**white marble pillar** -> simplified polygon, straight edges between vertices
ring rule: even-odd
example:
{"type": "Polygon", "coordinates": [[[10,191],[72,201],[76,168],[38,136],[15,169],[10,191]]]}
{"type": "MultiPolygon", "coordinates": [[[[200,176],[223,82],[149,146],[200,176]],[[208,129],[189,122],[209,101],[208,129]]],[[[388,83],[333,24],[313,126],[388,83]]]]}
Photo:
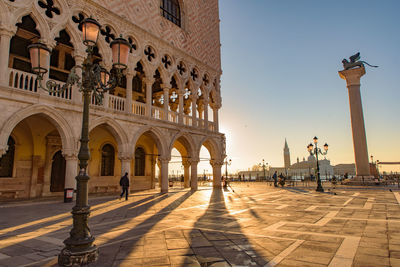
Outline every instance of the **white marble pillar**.
{"type": "Polygon", "coordinates": [[[191,96],[192,112],[192,125],[193,127],[197,127],[196,110],[198,109],[196,108],[197,102],[197,95],[191,95],[190,98],[191,96]]]}
{"type": "Polygon", "coordinates": [[[73,154],[69,155],[64,155],[64,157],[66,161],[65,182],[64,188],[71,188],[76,189],[76,179],[75,179],[78,173],[78,159],[77,155],[73,154]]]}
{"type": "Polygon", "coordinates": [[[214,106],[213,109],[213,116],[214,128],[216,132],[219,132],[219,127],[218,112],[219,108],[218,106],[214,106]]]}
{"type": "Polygon", "coordinates": [[[164,109],[164,118],[162,118],[166,121],[168,121],[169,105],[169,92],[171,88],[172,87],[168,84],[162,84],[163,93],[164,101],[163,107],[164,109]]]}
{"type": "Polygon", "coordinates": [[[350,107],[351,123],[352,127],[353,141],[356,169],[356,176],[363,180],[372,178],[370,172],[366,137],[362,105],[360,90],[360,79],[365,73],[365,68],[361,67],[347,70],[339,71],[339,75],[342,79],[346,80],[348,90],[350,107]]]}
{"type": "Polygon", "coordinates": [[[0,29],[0,85],[8,86],[9,83],[8,70],[9,57],[10,43],[11,38],[14,36],[16,31],[14,31],[6,29],[0,29]]]}
{"type": "Polygon", "coordinates": [[[178,121],[179,124],[183,124],[184,118],[184,90],[180,90],[179,88],[178,92],[179,106],[179,111],[178,109],[179,114],[178,121]]]}
{"type": "Polygon", "coordinates": [[[208,105],[209,103],[207,98],[205,98],[203,102],[204,104],[204,124],[203,124],[205,129],[208,130],[208,105]]]}
{"type": "Polygon", "coordinates": [[[195,159],[190,159],[192,160],[189,160],[191,167],[191,189],[193,190],[197,190],[198,188],[198,181],[197,172],[197,168],[199,161],[198,159],[194,160],[195,159]]]}
{"type": "Polygon", "coordinates": [[[168,193],[168,169],[169,159],[160,158],[159,160],[161,165],[161,193],[168,193]]]}
{"type": "Polygon", "coordinates": [[[145,78],[144,81],[146,84],[146,115],[147,117],[151,117],[152,115],[152,86],[154,82],[154,78],[145,78]]]}
{"type": "Polygon", "coordinates": [[[213,171],[213,187],[216,188],[221,188],[221,169],[223,165],[223,161],[213,160],[211,160],[210,163],[212,165],[213,171]]]}
{"type": "Polygon", "coordinates": [[[127,84],[126,89],[126,97],[125,108],[125,112],[130,113],[134,112],[133,111],[132,102],[133,104],[132,95],[132,82],[133,78],[136,74],[135,71],[129,70],[128,70],[126,74],[126,80],[127,84]]]}

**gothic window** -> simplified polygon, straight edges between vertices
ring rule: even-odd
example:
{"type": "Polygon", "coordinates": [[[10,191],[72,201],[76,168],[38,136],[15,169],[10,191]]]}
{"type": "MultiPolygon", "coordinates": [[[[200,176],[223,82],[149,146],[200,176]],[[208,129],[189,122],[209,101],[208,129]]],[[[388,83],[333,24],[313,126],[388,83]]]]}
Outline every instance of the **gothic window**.
{"type": "Polygon", "coordinates": [[[114,167],[115,155],[115,151],[113,146],[109,144],[107,144],[103,146],[102,151],[101,170],[101,176],[113,176],[114,174],[114,167]]]}
{"type": "Polygon", "coordinates": [[[180,7],[178,1],[179,0],[161,0],[161,7],[162,16],[164,17],[175,24],[180,27],[181,26],[181,22],[180,7]]]}
{"type": "Polygon", "coordinates": [[[0,159],[0,177],[12,177],[13,166],[14,160],[15,146],[15,142],[12,137],[9,137],[8,142],[8,149],[6,153],[0,159]]]}
{"type": "Polygon", "coordinates": [[[22,22],[16,24],[17,28],[17,33],[12,37],[10,45],[9,57],[10,57],[9,63],[9,67],[26,72],[32,73],[30,61],[30,56],[28,51],[27,46],[40,39],[40,33],[36,29],[36,24],[34,20],[29,15],[22,17],[22,22]]]}
{"type": "Polygon", "coordinates": [[[135,176],[144,176],[145,174],[145,152],[143,148],[139,147],[135,149],[135,176]]]}

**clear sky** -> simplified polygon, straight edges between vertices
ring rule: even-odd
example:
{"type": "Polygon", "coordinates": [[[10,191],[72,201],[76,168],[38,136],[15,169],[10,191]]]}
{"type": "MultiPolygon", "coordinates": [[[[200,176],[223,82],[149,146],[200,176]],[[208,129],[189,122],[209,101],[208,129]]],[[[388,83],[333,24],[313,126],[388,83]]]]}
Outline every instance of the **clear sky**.
{"type": "MultiPolygon", "coordinates": [[[[361,80],[361,92],[363,105],[369,155],[374,155],[374,160],[387,161],[400,161],[400,15],[400,1],[337,0],[333,1],[307,0],[219,0],[220,18],[222,65],[223,72],[221,88],[223,105],[220,111],[220,130],[226,134],[228,158],[232,159],[231,171],[246,170],[264,159],[273,166],[283,166],[283,146],[286,137],[290,150],[292,163],[299,157],[307,156],[306,145],[311,142],[314,136],[318,136],[321,145],[326,142],[331,146],[327,157],[333,164],[344,163],[353,163],[354,159],[348,95],[345,81],[339,77],[338,70],[342,69],[341,61],[359,51],[362,59],[373,65],[379,65],[379,68],[366,68],[366,74],[361,80]]],[[[400,166],[388,168],[400,171],[400,166]]],[[[202,172],[201,165],[198,173],[202,172]]]]}

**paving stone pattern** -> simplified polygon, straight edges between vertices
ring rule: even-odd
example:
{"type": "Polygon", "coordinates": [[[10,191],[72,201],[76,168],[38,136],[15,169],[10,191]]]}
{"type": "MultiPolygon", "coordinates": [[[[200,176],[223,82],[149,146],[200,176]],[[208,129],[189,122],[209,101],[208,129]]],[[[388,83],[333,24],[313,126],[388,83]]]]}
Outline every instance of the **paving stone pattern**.
{"type": "MultiPolygon", "coordinates": [[[[99,261],[88,266],[296,266],[400,266],[400,214],[399,191],[386,189],[341,187],[326,193],[316,193],[313,188],[274,188],[264,183],[233,183],[230,190],[213,190],[209,187],[202,187],[196,192],[183,189],[174,189],[167,194],[161,194],[154,190],[131,194],[128,201],[120,200],[116,196],[90,197],[91,208],[90,227],[100,252],[99,261]]],[[[72,222],[70,213],[73,203],[64,204],[57,200],[34,202],[0,203],[0,266],[57,266],[57,256],[63,245],[63,240],[68,237],[72,222]]]]}

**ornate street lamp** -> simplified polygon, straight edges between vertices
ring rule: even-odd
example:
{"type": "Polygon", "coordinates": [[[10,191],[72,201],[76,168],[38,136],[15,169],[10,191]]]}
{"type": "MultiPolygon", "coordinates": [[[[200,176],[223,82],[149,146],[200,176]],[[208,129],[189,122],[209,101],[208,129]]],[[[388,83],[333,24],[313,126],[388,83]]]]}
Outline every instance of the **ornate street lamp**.
{"type": "Polygon", "coordinates": [[[230,166],[232,162],[232,161],[230,158],[228,161],[228,158],[226,158],[224,163],[226,167],[225,174],[225,178],[227,181],[228,177],[228,171],[227,167],[228,165],[230,166]]]}
{"type": "Polygon", "coordinates": [[[268,165],[269,164],[265,162],[263,158],[262,160],[262,164],[260,163],[259,162],[259,166],[263,168],[264,179],[266,182],[266,177],[265,170],[268,165]]]}
{"type": "Polygon", "coordinates": [[[90,97],[93,93],[97,103],[101,103],[105,92],[115,88],[120,82],[123,75],[122,71],[126,68],[128,61],[128,54],[131,48],[130,44],[122,38],[118,38],[111,43],[113,66],[116,71],[111,74],[104,68],[93,62],[93,49],[97,42],[100,29],[100,24],[92,18],[86,18],[82,23],[83,42],[87,47],[87,56],[81,66],[77,65],[72,68],[65,85],[60,88],[56,88],[56,82],[51,80],[47,81],[45,88],[42,84],[44,75],[49,69],[50,50],[43,43],[38,43],[28,46],[31,58],[32,69],[37,75],[39,87],[49,92],[55,92],[60,93],[75,84],[81,89],[79,89],[83,94],[83,103],[82,124],[79,155],[78,155],[80,171],[76,178],[77,183],[76,204],[72,209],[73,226],[70,232],[70,236],[64,242],[65,246],[59,255],[58,260],[58,264],[62,266],[81,265],[97,261],[98,256],[98,249],[93,243],[95,239],[91,234],[88,225],[88,218],[90,214],[90,207],[88,204],[88,183],[89,177],[87,173],[87,169],[89,157],[89,149],[88,145],[89,139],[88,129],[89,123],[89,111],[90,97]],[[76,68],[82,69],[82,77],[79,77],[76,73],[76,68]]]}
{"type": "Polygon", "coordinates": [[[314,155],[316,156],[317,170],[317,186],[316,191],[323,192],[324,192],[324,190],[321,183],[320,172],[319,165],[318,154],[322,155],[326,155],[328,150],[328,144],[326,143],[325,142],[324,149],[326,151],[322,152],[321,149],[317,147],[318,142],[318,138],[316,136],[313,138],[314,146],[311,142],[307,147],[308,152],[309,150],[310,155],[314,155]]]}

